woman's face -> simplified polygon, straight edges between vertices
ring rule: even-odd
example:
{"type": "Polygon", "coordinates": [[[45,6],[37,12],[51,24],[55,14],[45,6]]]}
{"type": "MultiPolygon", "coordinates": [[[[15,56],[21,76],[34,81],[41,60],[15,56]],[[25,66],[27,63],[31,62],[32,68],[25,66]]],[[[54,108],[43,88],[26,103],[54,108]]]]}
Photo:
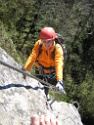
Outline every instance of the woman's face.
{"type": "Polygon", "coordinates": [[[54,42],[54,40],[44,40],[46,41],[42,41],[43,45],[46,49],[47,50],[49,50],[53,44],[54,42]]]}

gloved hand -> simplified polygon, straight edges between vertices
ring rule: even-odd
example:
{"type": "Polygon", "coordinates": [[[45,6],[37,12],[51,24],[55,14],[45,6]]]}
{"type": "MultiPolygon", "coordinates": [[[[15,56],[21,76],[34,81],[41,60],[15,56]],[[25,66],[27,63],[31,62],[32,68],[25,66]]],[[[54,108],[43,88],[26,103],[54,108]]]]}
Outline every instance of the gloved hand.
{"type": "MultiPolygon", "coordinates": [[[[23,73],[23,78],[26,79],[26,75],[24,74],[23,73]]],[[[24,67],[22,67],[22,70],[25,71],[24,67]]]]}
{"type": "Polygon", "coordinates": [[[62,94],[66,94],[66,91],[65,93],[63,82],[59,80],[56,85],[56,86],[62,94]]]}

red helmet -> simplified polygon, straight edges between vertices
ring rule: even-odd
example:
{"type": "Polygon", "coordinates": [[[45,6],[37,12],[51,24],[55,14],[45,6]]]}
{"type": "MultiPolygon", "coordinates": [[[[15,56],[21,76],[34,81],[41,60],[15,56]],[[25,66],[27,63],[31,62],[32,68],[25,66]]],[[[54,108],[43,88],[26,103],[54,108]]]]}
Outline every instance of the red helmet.
{"type": "Polygon", "coordinates": [[[51,27],[45,27],[41,30],[40,35],[40,39],[43,40],[52,40],[56,38],[56,34],[53,28],[51,27]]]}

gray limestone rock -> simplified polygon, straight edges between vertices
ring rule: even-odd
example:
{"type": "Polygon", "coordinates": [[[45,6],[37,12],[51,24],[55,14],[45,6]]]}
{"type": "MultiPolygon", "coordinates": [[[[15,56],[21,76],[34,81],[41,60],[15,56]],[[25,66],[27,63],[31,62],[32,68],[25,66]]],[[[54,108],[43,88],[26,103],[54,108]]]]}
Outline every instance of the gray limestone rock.
{"type": "MultiPolygon", "coordinates": [[[[60,121],[60,125],[83,125],[82,121],[81,123],[81,118],[79,113],[77,109],[76,109],[74,105],[64,102],[60,102],[54,101],[53,103],[49,102],[48,106],[47,108],[45,95],[44,93],[43,86],[36,80],[27,76],[26,80],[23,79],[23,75],[20,73],[1,64],[0,65],[0,125],[30,125],[30,119],[33,114],[37,114],[39,115],[47,113],[52,117],[53,117],[60,121]]],[[[0,60],[7,63],[20,69],[22,67],[11,57],[1,48],[0,49],[0,60]]]]}

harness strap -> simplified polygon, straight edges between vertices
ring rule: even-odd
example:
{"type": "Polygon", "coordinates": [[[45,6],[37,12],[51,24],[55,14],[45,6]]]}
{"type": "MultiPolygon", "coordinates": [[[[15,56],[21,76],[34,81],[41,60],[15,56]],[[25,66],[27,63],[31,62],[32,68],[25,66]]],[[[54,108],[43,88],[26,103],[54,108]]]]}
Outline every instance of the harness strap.
{"type": "Polygon", "coordinates": [[[38,62],[38,63],[43,69],[50,70],[55,70],[55,67],[54,66],[46,67],[39,63],[39,62],[37,58],[36,62],[38,62]]]}
{"type": "Polygon", "coordinates": [[[39,48],[39,50],[37,58],[39,57],[39,56],[42,52],[42,43],[40,43],[39,48]]]}

